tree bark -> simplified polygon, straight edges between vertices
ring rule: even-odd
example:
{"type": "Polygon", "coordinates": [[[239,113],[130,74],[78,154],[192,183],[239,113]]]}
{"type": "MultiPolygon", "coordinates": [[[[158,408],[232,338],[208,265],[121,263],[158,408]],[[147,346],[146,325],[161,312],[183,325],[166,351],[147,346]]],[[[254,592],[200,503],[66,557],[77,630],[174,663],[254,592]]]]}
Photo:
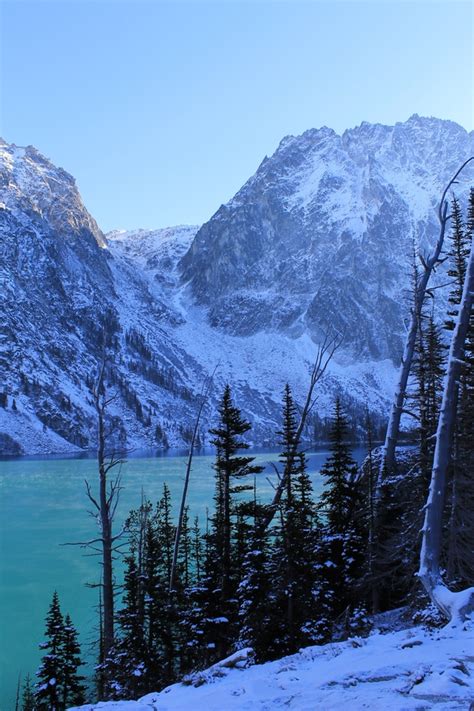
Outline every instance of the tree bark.
{"type": "Polygon", "coordinates": [[[474,608],[474,587],[455,593],[449,590],[442,580],[440,565],[440,560],[442,541],[442,523],[446,489],[447,473],[450,462],[452,441],[456,415],[457,394],[461,369],[463,362],[465,344],[474,297],[474,240],[471,247],[462,296],[450,346],[441,407],[438,423],[430,489],[425,509],[419,576],[433,603],[452,621],[463,620],[474,608]]]}
{"type": "Polygon", "coordinates": [[[110,508],[108,504],[107,487],[107,474],[105,458],[105,446],[104,413],[103,409],[99,403],[98,409],[98,445],[99,495],[101,530],[102,539],[103,587],[103,653],[105,659],[113,645],[114,639],[114,601],[112,549],[113,545],[112,534],[112,521],[110,515],[110,508]]]}
{"type": "Polygon", "coordinates": [[[123,532],[113,536],[113,521],[119,498],[120,486],[120,474],[110,481],[108,479],[109,472],[123,461],[111,455],[107,461],[106,450],[106,425],[105,418],[107,407],[116,397],[106,397],[104,386],[105,357],[101,364],[98,377],[92,392],[97,416],[98,435],[97,444],[97,458],[99,478],[99,494],[97,499],[92,493],[89,483],[85,481],[87,495],[96,510],[100,526],[100,537],[80,545],[90,546],[95,543],[100,543],[102,550],[102,578],[101,582],[102,598],[101,647],[100,661],[104,662],[114,643],[114,598],[113,555],[117,540],[122,536],[123,532]]]}
{"type": "Polygon", "coordinates": [[[107,467],[105,459],[105,408],[101,392],[103,385],[104,368],[102,367],[100,372],[96,390],[94,394],[97,417],[97,462],[99,470],[99,492],[100,520],[102,540],[102,597],[103,617],[102,621],[103,627],[103,657],[106,658],[114,642],[114,597],[112,551],[112,524],[107,498],[107,467]]]}

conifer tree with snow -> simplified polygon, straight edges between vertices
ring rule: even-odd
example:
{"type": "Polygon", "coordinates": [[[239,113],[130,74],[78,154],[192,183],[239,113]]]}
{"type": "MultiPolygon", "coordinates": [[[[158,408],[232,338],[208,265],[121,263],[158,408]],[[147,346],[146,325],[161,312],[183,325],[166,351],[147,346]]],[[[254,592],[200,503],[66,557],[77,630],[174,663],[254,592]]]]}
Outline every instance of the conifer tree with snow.
{"type": "Polygon", "coordinates": [[[322,518],[323,534],[318,547],[318,602],[326,608],[330,601],[333,617],[339,615],[357,599],[355,591],[356,581],[363,577],[365,555],[361,527],[361,504],[356,482],[357,466],[351,455],[351,449],[347,441],[348,424],[343,412],[339,398],[336,398],[330,436],[330,455],[320,471],[321,475],[325,480],[325,487],[320,499],[319,508],[322,518]]]}
{"type": "Polygon", "coordinates": [[[239,628],[238,647],[250,647],[254,650],[256,661],[265,661],[278,656],[280,629],[282,621],[277,605],[277,596],[273,584],[270,563],[270,551],[268,530],[261,526],[258,518],[249,539],[249,548],[242,567],[242,579],[238,587],[239,615],[239,628]]]}
{"type": "MultiPolygon", "coordinates": [[[[452,221],[452,226],[450,238],[450,248],[448,253],[449,261],[448,275],[452,280],[452,287],[448,299],[450,305],[446,326],[449,330],[453,330],[454,326],[454,322],[453,318],[457,315],[458,311],[457,307],[460,303],[464,281],[466,273],[466,263],[469,255],[470,243],[469,235],[465,225],[460,204],[456,198],[453,198],[451,207],[452,221]]],[[[473,199],[471,191],[471,200],[473,199]]]]}
{"type": "Polygon", "coordinates": [[[290,653],[303,645],[313,642],[312,627],[314,616],[313,593],[316,556],[315,552],[317,523],[311,480],[308,476],[304,452],[295,449],[297,430],[296,408],[290,388],[287,383],[283,398],[283,427],[279,433],[282,449],[280,460],[284,468],[286,485],[280,503],[280,511],[276,518],[275,539],[272,552],[273,586],[277,593],[277,606],[279,607],[280,629],[277,637],[281,653],[290,653]]]}
{"type": "Polygon", "coordinates": [[[84,699],[83,677],[79,675],[78,670],[82,663],[80,657],[80,649],[77,638],[77,633],[68,614],[64,620],[60,607],[58,595],[54,592],[51,604],[46,619],[45,641],[40,644],[40,649],[45,650],[40,666],[36,674],[38,681],[35,688],[35,702],[37,711],[61,711],[72,703],[82,703],[84,699]]]}
{"type": "Polygon", "coordinates": [[[242,438],[252,427],[243,417],[239,409],[233,403],[230,388],[227,384],[218,408],[219,424],[209,432],[213,437],[211,443],[216,447],[216,459],[214,465],[216,485],[215,502],[215,511],[212,520],[212,529],[208,538],[208,587],[210,595],[213,599],[214,615],[216,622],[216,641],[208,644],[214,644],[217,656],[221,655],[235,635],[235,627],[237,612],[235,595],[240,579],[240,571],[236,562],[237,521],[241,500],[235,497],[254,488],[248,480],[249,475],[260,473],[264,468],[254,464],[254,457],[240,455],[240,451],[248,449],[250,445],[242,438]]]}
{"type": "Polygon", "coordinates": [[[172,549],[175,530],[171,520],[171,504],[169,488],[164,484],[163,495],[154,509],[150,501],[143,501],[139,509],[131,512],[127,524],[130,534],[130,549],[126,559],[127,565],[125,573],[122,606],[117,616],[119,631],[113,647],[105,662],[109,696],[116,699],[139,695],[151,688],[160,688],[174,680],[178,663],[176,626],[178,615],[175,602],[171,600],[168,587],[172,556],[172,549]]]}
{"type": "Polygon", "coordinates": [[[63,651],[65,630],[63,616],[61,612],[58,595],[55,590],[46,619],[45,641],[40,644],[40,649],[45,651],[39,668],[36,674],[38,678],[35,693],[36,704],[39,711],[60,711],[63,707],[63,651]]]}
{"type": "Polygon", "coordinates": [[[86,678],[79,673],[79,668],[84,664],[81,660],[81,651],[78,639],[78,633],[72,622],[69,614],[67,614],[64,621],[63,658],[63,684],[62,695],[63,707],[78,706],[85,703],[85,689],[83,683],[86,678]]]}
{"type": "Polygon", "coordinates": [[[112,698],[119,698],[138,695],[143,690],[143,684],[146,679],[148,661],[145,642],[145,555],[147,526],[152,513],[153,506],[151,502],[142,498],[141,505],[135,510],[131,511],[125,525],[129,539],[129,550],[124,559],[125,567],[121,607],[116,616],[119,631],[115,638],[113,647],[102,664],[107,679],[108,693],[112,698]]]}

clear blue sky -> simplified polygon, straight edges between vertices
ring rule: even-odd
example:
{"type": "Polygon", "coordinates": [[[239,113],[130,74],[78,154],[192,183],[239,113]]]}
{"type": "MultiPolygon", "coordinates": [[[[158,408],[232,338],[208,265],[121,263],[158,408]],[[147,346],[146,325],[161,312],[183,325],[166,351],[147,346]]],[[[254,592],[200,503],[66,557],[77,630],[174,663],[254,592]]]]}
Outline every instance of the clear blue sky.
{"type": "Polygon", "coordinates": [[[197,0],[172,2],[128,0],[34,2],[2,0],[1,136],[19,145],[32,144],[75,176],[85,203],[103,229],[145,227],[204,222],[254,173],[265,154],[273,153],[283,135],[300,133],[308,128],[328,125],[340,132],[365,120],[392,124],[415,113],[452,119],[473,130],[473,4],[454,0],[346,2],[336,0],[311,2],[258,0],[204,2],[197,0]]]}

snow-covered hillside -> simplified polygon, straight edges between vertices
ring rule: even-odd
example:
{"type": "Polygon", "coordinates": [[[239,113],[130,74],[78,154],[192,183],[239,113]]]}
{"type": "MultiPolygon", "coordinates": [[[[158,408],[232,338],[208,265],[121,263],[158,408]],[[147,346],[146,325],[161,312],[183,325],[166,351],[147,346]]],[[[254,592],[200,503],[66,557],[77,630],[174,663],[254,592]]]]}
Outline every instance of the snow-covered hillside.
{"type": "Polygon", "coordinates": [[[82,707],[82,711],[152,711],[188,711],[273,711],[277,709],[291,709],[295,711],[338,711],[345,709],[377,711],[381,709],[396,711],[439,709],[445,711],[467,711],[474,700],[474,626],[464,628],[447,628],[428,631],[420,627],[385,633],[379,628],[366,638],[356,637],[343,642],[305,648],[300,653],[269,663],[241,668],[214,668],[197,676],[196,685],[175,684],[159,693],[150,693],[138,701],[98,703],[82,707]]]}
{"type": "MultiPolygon", "coordinates": [[[[317,417],[326,418],[336,392],[351,415],[363,412],[366,402],[379,420],[385,416],[404,331],[412,238],[426,246],[436,230],[435,206],[446,178],[473,150],[474,136],[452,122],[415,117],[393,127],[364,124],[339,136],[327,127],[284,139],[273,156],[266,159],[246,185],[201,228],[187,226],[155,230],[117,231],[104,236],[82,202],[73,178],[34,149],[0,143],[0,250],[2,331],[0,335],[0,376],[8,407],[0,407],[0,454],[72,451],[93,446],[95,426],[89,388],[101,354],[104,338],[115,351],[115,373],[108,385],[118,396],[111,410],[121,444],[128,448],[180,446],[187,442],[203,379],[218,365],[215,388],[203,421],[202,436],[207,432],[223,383],[232,384],[236,401],[254,424],[253,442],[264,444],[275,440],[283,385],[289,381],[298,400],[304,398],[310,366],[323,333],[335,329],[344,335],[344,342],[319,389],[317,417]]],[[[471,172],[457,188],[461,197],[474,177],[471,172]]]]}

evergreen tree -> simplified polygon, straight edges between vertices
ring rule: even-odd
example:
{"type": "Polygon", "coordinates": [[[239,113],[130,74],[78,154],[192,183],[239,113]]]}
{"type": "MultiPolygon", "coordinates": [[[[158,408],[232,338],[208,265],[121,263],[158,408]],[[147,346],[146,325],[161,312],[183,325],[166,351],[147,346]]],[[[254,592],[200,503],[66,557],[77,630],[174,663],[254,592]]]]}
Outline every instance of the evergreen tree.
{"type": "Polygon", "coordinates": [[[347,420],[343,414],[339,398],[336,400],[330,435],[330,455],[321,470],[321,474],[325,480],[325,487],[321,497],[319,507],[323,517],[324,535],[320,538],[318,553],[318,602],[327,608],[328,603],[321,600],[321,594],[331,601],[332,611],[326,617],[334,617],[342,613],[346,607],[354,602],[356,581],[364,577],[364,562],[361,522],[362,506],[356,484],[357,466],[352,458],[350,447],[346,440],[348,428],[347,420]]]}
{"type": "Polygon", "coordinates": [[[242,579],[239,585],[237,594],[239,602],[239,628],[238,647],[252,647],[258,662],[278,657],[278,648],[279,628],[282,621],[277,608],[277,600],[270,569],[268,531],[257,522],[250,537],[250,545],[242,567],[242,579]]]}
{"type": "Polygon", "coordinates": [[[147,578],[145,569],[147,534],[149,523],[152,517],[153,504],[142,496],[142,502],[138,509],[131,511],[125,525],[129,538],[129,550],[125,558],[125,567],[122,602],[121,608],[116,616],[119,629],[114,644],[105,661],[100,667],[107,680],[107,695],[115,699],[137,696],[146,691],[149,673],[147,649],[145,641],[145,603],[147,578]]]}
{"type": "Polygon", "coordinates": [[[330,434],[330,455],[320,471],[321,475],[325,480],[325,487],[320,500],[320,508],[326,517],[326,528],[332,535],[344,535],[353,514],[354,498],[354,490],[353,481],[357,473],[357,466],[352,457],[350,447],[346,440],[348,427],[346,419],[343,414],[339,397],[335,403],[334,412],[330,434]]]}
{"type": "Polygon", "coordinates": [[[206,588],[201,584],[203,560],[202,541],[198,517],[195,517],[192,529],[189,528],[187,508],[183,520],[182,535],[180,541],[179,568],[179,575],[182,585],[182,589],[178,590],[177,631],[176,645],[179,650],[179,674],[185,674],[196,670],[202,661],[203,628],[204,624],[202,605],[202,600],[206,593],[206,588]]]}
{"type": "MultiPolygon", "coordinates": [[[[175,528],[172,523],[170,489],[164,484],[162,497],[158,503],[156,517],[156,528],[157,540],[156,544],[158,553],[156,570],[157,576],[154,593],[157,603],[154,622],[157,645],[161,653],[160,668],[160,676],[164,684],[169,684],[174,680],[175,676],[177,658],[176,641],[177,608],[178,598],[169,596],[169,583],[172,563],[175,528]]],[[[182,581],[178,578],[173,588],[179,592],[182,588],[182,581]]]]}
{"type": "Polygon", "coordinates": [[[41,664],[36,674],[38,681],[35,687],[35,708],[39,711],[61,711],[71,704],[81,704],[84,700],[83,677],[79,675],[78,670],[82,663],[80,657],[80,649],[76,631],[68,614],[64,620],[61,610],[58,595],[55,591],[46,619],[46,640],[40,644],[40,648],[46,651],[42,658],[41,664]]]}
{"type": "Polygon", "coordinates": [[[36,707],[35,696],[33,685],[29,674],[28,674],[23,685],[22,702],[22,711],[36,711],[36,707]]]}
{"type": "Polygon", "coordinates": [[[460,303],[466,271],[466,266],[470,248],[470,240],[463,221],[461,208],[456,198],[452,199],[452,228],[450,238],[451,246],[448,254],[449,258],[449,265],[448,274],[453,280],[452,288],[448,299],[452,307],[448,312],[448,319],[445,326],[451,331],[454,327],[454,318],[458,312],[457,307],[460,303]]]}
{"type": "Polygon", "coordinates": [[[279,460],[283,463],[286,486],[280,503],[279,522],[274,530],[275,536],[272,559],[274,589],[278,591],[278,603],[281,620],[278,642],[281,653],[291,653],[303,645],[313,642],[312,627],[314,616],[313,593],[315,565],[315,547],[316,517],[311,482],[307,473],[306,462],[304,453],[296,449],[297,426],[296,419],[296,409],[289,385],[286,385],[283,400],[283,427],[279,434],[281,438],[282,450],[279,460]]]}
{"type": "MultiPolygon", "coordinates": [[[[436,431],[441,395],[441,387],[446,357],[440,331],[432,314],[428,317],[424,316],[421,320],[417,341],[413,367],[415,387],[412,400],[418,422],[418,431],[420,474],[417,483],[416,505],[419,509],[426,497],[431,471],[434,450],[433,436],[436,431]]],[[[413,492],[409,495],[413,498],[413,492]]]]}
{"type": "Polygon", "coordinates": [[[215,513],[212,522],[212,532],[208,540],[208,576],[207,581],[210,597],[214,599],[214,613],[212,617],[219,622],[216,627],[217,638],[215,650],[218,656],[223,654],[233,636],[231,630],[236,618],[236,603],[235,596],[241,573],[238,567],[239,557],[234,558],[233,553],[237,553],[236,545],[237,537],[237,519],[241,503],[235,496],[253,488],[247,483],[242,483],[249,475],[262,472],[263,468],[254,464],[254,458],[240,455],[239,452],[250,447],[241,437],[252,428],[232,402],[230,387],[227,384],[219,408],[219,426],[209,431],[213,438],[211,442],[216,448],[216,460],[214,466],[216,478],[215,513]]]}
{"type": "Polygon", "coordinates": [[[78,635],[69,615],[67,613],[64,623],[63,654],[63,691],[62,700],[64,709],[70,706],[79,706],[85,703],[85,689],[83,683],[85,678],[78,673],[79,668],[83,663],[80,657],[81,650],[78,641],[78,635]]]}
{"type": "Polygon", "coordinates": [[[63,701],[64,662],[63,651],[65,632],[64,620],[60,608],[58,594],[54,592],[52,600],[46,619],[45,641],[39,647],[46,652],[42,658],[41,664],[36,674],[38,678],[35,693],[36,704],[38,711],[60,711],[64,708],[63,701]]]}
{"type": "MultiPolygon", "coordinates": [[[[130,535],[130,548],[126,560],[122,605],[117,617],[119,633],[105,663],[109,696],[116,699],[139,695],[152,688],[161,688],[175,680],[179,665],[178,634],[177,628],[182,586],[179,578],[172,597],[169,592],[169,582],[175,530],[171,518],[171,502],[169,488],[164,484],[163,495],[154,510],[150,501],[143,501],[139,509],[131,512],[127,524],[130,535]]],[[[189,549],[188,535],[182,537],[189,549]]],[[[179,577],[183,573],[180,564],[179,577]]]]}

